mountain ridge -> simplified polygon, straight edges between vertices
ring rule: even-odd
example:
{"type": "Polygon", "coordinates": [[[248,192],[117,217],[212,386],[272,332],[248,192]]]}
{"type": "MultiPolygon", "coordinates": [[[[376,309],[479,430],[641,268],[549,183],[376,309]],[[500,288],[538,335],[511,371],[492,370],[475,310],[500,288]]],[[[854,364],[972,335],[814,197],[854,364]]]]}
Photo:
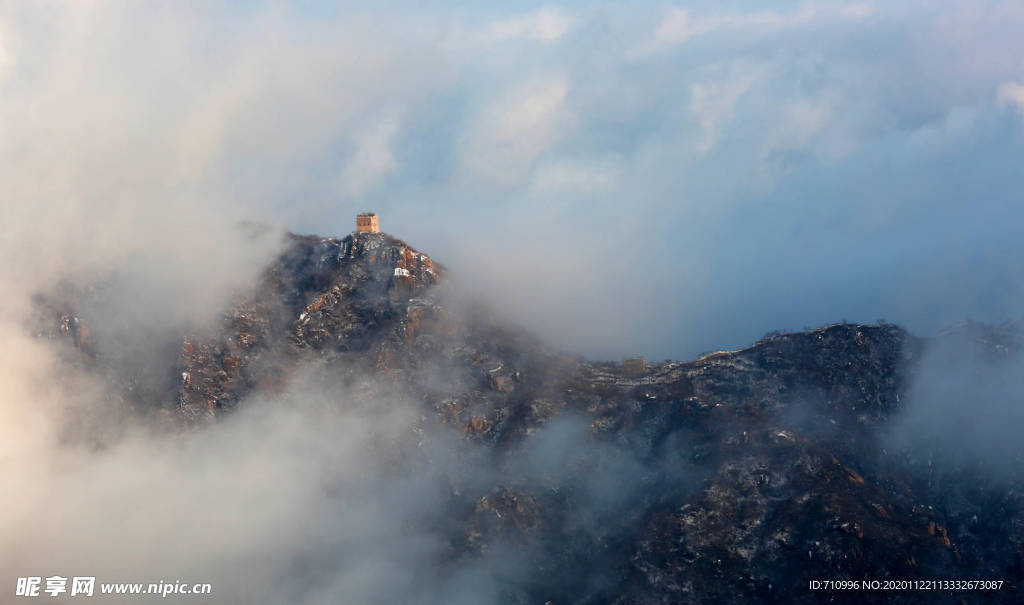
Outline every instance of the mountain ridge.
{"type": "MultiPolygon", "coordinates": [[[[1017,491],[992,505],[1000,488],[981,477],[962,478],[969,510],[1011,519],[1011,531],[980,525],[952,509],[934,489],[931,455],[924,469],[919,446],[887,453],[887,429],[902,414],[929,343],[894,325],[833,324],[805,332],[771,335],[739,350],[714,352],[691,361],[652,364],[640,377],[624,371],[621,364],[592,362],[553,350],[537,338],[508,327],[486,310],[458,308],[444,291],[446,269],[401,240],[382,233],[354,233],[343,238],[287,234],[282,252],[226,314],[215,333],[185,335],[172,374],[181,378],[149,412],[177,430],[210,422],[241,407],[249,397],[285,392],[306,367],[326,374],[370,405],[398,391],[415,402],[423,414],[412,432],[449,431],[500,460],[499,480],[478,490],[454,490],[449,496],[454,518],[450,536],[452,560],[468,560],[504,543],[525,551],[531,572],[508,589],[512,602],[657,603],[687,600],[710,602],[812,602],[819,597],[803,589],[807,579],[1003,578],[1009,594],[1019,594],[1024,537],[1024,498],[1017,491]],[[552,493],[513,470],[535,438],[567,418],[578,420],[590,441],[629,455],[636,476],[614,475],[632,499],[614,500],[614,515],[600,514],[601,528],[581,534],[560,519],[591,506],[578,498],[590,489],[585,479],[568,479],[552,493]]],[[[103,365],[84,321],[67,304],[49,305],[50,328],[37,333],[71,344],[94,364],[103,365]]],[[[941,335],[937,341],[965,333],[983,350],[999,352],[1016,339],[1014,324],[992,329],[968,325],[941,335]]],[[[566,463],[600,475],[586,450],[566,463]]],[[[892,597],[899,602],[935,602],[916,593],[892,597]]],[[[950,592],[930,596],[958,603],[959,596],[950,592]]]]}

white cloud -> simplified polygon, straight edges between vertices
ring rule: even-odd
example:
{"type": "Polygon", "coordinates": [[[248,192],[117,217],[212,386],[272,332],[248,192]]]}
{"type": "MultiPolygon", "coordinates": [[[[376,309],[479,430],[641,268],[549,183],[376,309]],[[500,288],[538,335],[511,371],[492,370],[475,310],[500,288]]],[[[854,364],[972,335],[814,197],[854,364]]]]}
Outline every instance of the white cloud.
{"type": "Polygon", "coordinates": [[[675,44],[685,42],[693,36],[702,32],[698,24],[694,22],[686,10],[673,7],[668,12],[658,26],[654,35],[657,44],[675,44]]]}
{"type": "Polygon", "coordinates": [[[522,38],[530,39],[546,43],[554,42],[560,39],[568,32],[572,25],[572,19],[558,8],[546,7],[534,12],[521,16],[498,20],[491,25],[489,38],[494,41],[502,41],[511,39],[522,38]]]}
{"type": "Polygon", "coordinates": [[[1006,82],[999,87],[997,94],[997,101],[1001,104],[1014,106],[1021,115],[1024,120],[1024,84],[1016,82],[1006,82]]]}
{"type": "Polygon", "coordinates": [[[959,107],[954,107],[939,120],[925,124],[908,135],[907,143],[913,148],[924,152],[942,152],[947,151],[979,131],[979,121],[980,107],[967,108],[959,107]]]}
{"type": "Polygon", "coordinates": [[[769,11],[752,13],[730,13],[714,14],[693,18],[687,10],[674,7],[668,11],[656,29],[654,35],[654,46],[660,47],[677,45],[686,42],[696,36],[709,34],[718,30],[745,28],[766,31],[799,24],[806,22],[817,15],[817,9],[806,4],[798,12],[787,14],[769,11]]]}
{"type": "Polygon", "coordinates": [[[392,150],[392,140],[399,130],[400,124],[396,118],[389,117],[379,121],[372,127],[359,134],[356,138],[357,151],[344,168],[340,181],[342,191],[347,195],[355,197],[359,196],[380,183],[383,179],[396,170],[397,163],[392,150]]]}
{"type": "Polygon", "coordinates": [[[833,116],[834,101],[827,90],[815,95],[801,95],[781,103],[781,113],[775,136],[766,142],[772,151],[779,150],[804,150],[816,144],[833,116]]]}
{"type": "Polygon", "coordinates": [[[565,105],[570,85],[564,76],[550,77],[535,77],[511,91],[483,111],[471,128],[464,150],[463,163],[475,176],[499,185],[510,186],[521,184],[527,179],[534,162],[538,156],[559,140],[573,116],[565,105]]]}
{"type": "Polygon", "coordinates": [[[690,101],[689,108],[696,118],[700,127],[701,135],[696,148],[703,153],[710,151],[717,143],[722,132],[732,120],[737,103],[752,87],[759,77],[755,71],[744,69],[736,73],[732,73],[727,77],[715,80],[695,83],[690,88],[690,101]]]}
{"type": "Polygon", "coordinates": [[[719,31],[743,29],[758,32],[766,32],[803,25],[817,20],[836,19],[863,19],[875,13],[873,5],[862,3],[824,8],[815,3],[804,3],[795,12],[785,13],[773,11],[716,13],[696,17],[684,8],[672,7],[667,11],[655,29],[652,41],[641,47],[646,51],[675,46],[686,42],[695,37],[714,33],[719,31]]]}
{"type": "Polygon", "coordinates": [[[0,86],[4,83],[9,73],[13,70],[14,64],[14,56],[10,41],[11,37],[4,27],[3,23],[0,23],[0,86]]]}
{"type": "MultiPolygon", "coordinates": [[[[214,236],[201,247],[189,237],[197,228],[275,213],[293,229],[346,233],[359,196],[373,194],[395,231],[440,254],[451,233],[408,217],[450,213],[482,233],[479,241],[488,246],[500,221],[488,221],[486,205],[527,220],[542,207],[570,215],[583,194],[595,200],[586,224],[566,220],[566,246],[599,240],[622,223],[617,203],[657,211],[666,230],[692,226],[699,241],[702,221],[753,191],[766,195],[821,159],[842,170],[841,158],[877,146],[907,149],[906,141],[954,150],[959,136],[977,137],[994,102],[1024,113],[1019,69],[1023,12],[1004,3],[996,11],[958,0],[939,12],[920,6],[819,2],[745,11],[704,3],[614,5],[496,11],[472,7],[350,11],[315,18],[287,5],[243,11],[174,4],[154,19],[149,9],[103,0],[54,12],[39,5],[0,5],[0,46],[7,58],[0,96],[0,182],[5,183],[0,243],[29,259],[52,257],[51,267],[101,266],[119,256],[190,254],[177,281],[222,278],[202,262],[229,247],[214,236]],[[951,108],[984,108],[976,125],[951,108]],[[625,201],[617,193],[629,186],[638,193],[625,201]]],[[[50,275],[50,270],[16,260],[1,270],[50,275]]],[[[605,322],[566,322],[561,338],[605,322]]],[[[663,232],[655,244],[672,245],[663,232]]],[[[666,312],[664,323],[682,321],[666,312]]]]}
{"type": "Polygon", "coordinates": [[[840,7],[839,12],[840,16],[853,19],[862,19],[867,18],[875,14],[875,6],[870,3],[853,3],[851,4],[845,4],[840,7]]]}

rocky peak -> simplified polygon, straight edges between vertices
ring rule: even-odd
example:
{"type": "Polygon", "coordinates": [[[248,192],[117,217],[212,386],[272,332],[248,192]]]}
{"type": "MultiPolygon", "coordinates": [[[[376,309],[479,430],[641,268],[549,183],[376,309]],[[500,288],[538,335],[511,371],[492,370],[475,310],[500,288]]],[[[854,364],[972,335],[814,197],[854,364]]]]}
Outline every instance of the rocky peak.
{"type": "Polygon", "coordinates": [[[181,364],[182,383],[178,406],[186,418],[211,417],[220,411],[234,406],[240,398],[257,386],[281,382],[289,367],[301,359],[303,350],[318,351],[321,356],[335,357],[347,353],[379,354],[391,339],[408,339],[408,333],[431,307],[428,292],[441,280],[445,269],[403,241],[382,232],[356,232],[342,238],[287,234],[283,252],[264,272],[260,281],[225,317],[223,335],[212,337],[187,336],[182,347],[181,364]],[[275,368],[266,368],[268,358],[274,360],[275,368]]]}

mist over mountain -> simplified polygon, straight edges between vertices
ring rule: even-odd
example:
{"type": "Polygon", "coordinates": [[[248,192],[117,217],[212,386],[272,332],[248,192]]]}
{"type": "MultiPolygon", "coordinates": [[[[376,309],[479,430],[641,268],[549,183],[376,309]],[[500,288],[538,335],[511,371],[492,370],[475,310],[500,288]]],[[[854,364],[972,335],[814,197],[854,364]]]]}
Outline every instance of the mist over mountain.
{"type": "Polygon", "coordinates": [[[695,357],[706,350],[743,347],[771,329],[798,330],[847,318],[854,322],[892,321],[924,335],[968,319],[996,324],[1019,316],[1024,293],[1016,261],[1024,247],[1012,226],[1022,222],[1019,158],[1023,139],[1022,6],[1008,0],[952,0],[916,4],[837,1],[638,3],[535,3],[390,2],[368,9],[319,2],[175,3],[157,12],[122,0],[100,0],[51,10],[45,3],[0,5],[0,176],[6,190],[0,234],[13,271],[29,271],[28,280],[120,264],[122,251],[139,265],[169,263],[166,290],[220,293],[217,280],[234,279],[227,225],[244,218],[285,225],[296,232],[345,234],[355,213],[369,207],[385,216],[387,228],[443,259],[487,301],[518,322],[592,358],[616,359],[626,351],[655,359],[695,357]]]}
{"type": "Polygon", "coordinates": [[[1024,4],[1011,0],[946,0],[912,3],[824,0],[649,2],[244,2],[0,2],[0,491],[0,604],[9,602],[20,578],[95,576],[99,582],[209,582],[217,604],[421,603],[1018,602],[1022,575],[1021,333],[1024,184],[1024,4]],[[847,591],[815,588],[809,581],[999,580],[999,590],[847,591]],[[376,210],[385,232],[350,232],[356,212],[376,210]]]}
{"type": "MultiPolygon", "coordinates": [[[[689,362],[595,362],[565,353],[454,290],[447,270],[426,254],[385,233],[355,233],[339,238],[271,233],[262,237],[283,237],[278,253],[234,296],[219,320],[145,335],[142,343],[106,327],[113,279],[89,288],[64,283],[37,297],[31,325],[38,345],[51,353],[64,408],[53,411],[59,433],[15,451],[36,458],[34,472],[64,495],[35,513],[21,506],[3,520],[6,534],[24,545],[4,565],[25,573],[44,564],[91,568],[110,576],[157,574],[210,580],[222,602],[399,602],[532,603],[819,602],[807,582],[817,579],[1003,579],[1003,589],[971,592],[969,599],[1004,603],[1019,595],[1024,528],[1019,401],[1020,329],[967,324],[932,339],[921,339],[892,324],[835,324],[807,332],[772,334],[746,348],[714,353],[689,362]],[[75,546],[57,556],[47,544],[11,534],[14,520],[74,536],[75,546]]],[[[895,602],[961,602],[964,592],[860,593],[857,598],[895,602]]]]}

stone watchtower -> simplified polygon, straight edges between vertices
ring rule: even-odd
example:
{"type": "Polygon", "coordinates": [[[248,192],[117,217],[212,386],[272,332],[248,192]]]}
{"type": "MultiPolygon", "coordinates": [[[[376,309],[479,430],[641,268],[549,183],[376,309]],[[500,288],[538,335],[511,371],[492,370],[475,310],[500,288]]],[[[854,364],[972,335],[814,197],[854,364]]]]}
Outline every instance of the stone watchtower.
{"type": "Polygon", "coordinates": [[[379,228],[378,217],[376,213],[362,213],[357,214],[356,227],[356,231],[360,233],[374,233],[379,232],[379,228]]]}

